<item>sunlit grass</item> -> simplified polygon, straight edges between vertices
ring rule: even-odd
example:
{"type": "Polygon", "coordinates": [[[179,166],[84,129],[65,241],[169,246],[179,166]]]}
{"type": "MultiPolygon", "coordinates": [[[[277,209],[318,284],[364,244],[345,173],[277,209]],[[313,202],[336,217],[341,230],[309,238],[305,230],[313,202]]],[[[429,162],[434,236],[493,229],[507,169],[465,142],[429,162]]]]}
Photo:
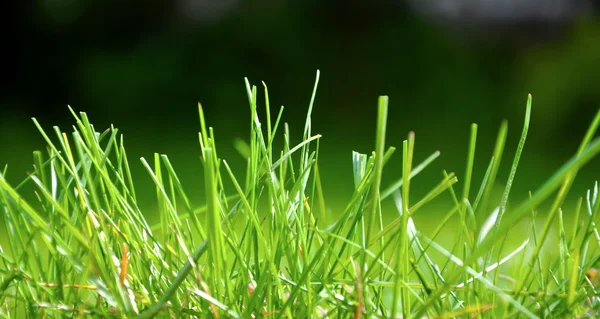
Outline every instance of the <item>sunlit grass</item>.
{"type": "Polygon", "coordinates": [[[582,196],[574,212],[563,212],[563,204],[580,168],[600,152],[600,140],[593,138],[600,124],[600,112],[596,114],[576,154],[524,201],[507,207],[527,135],[532,111],[531,95],[527,100],[522,134],[507,177],[498,175],[507,137],[507,123],[502,121],[491,160],[481,181],[472,179],[477,143],[477,124],[472,124],[464,173],[441,172],[439,182],[422,197],[411,196],[412,180],[441,155],[438,151],[423,159],[413,158],[418,134],[409,132],[399,151],[386,142],[388,97],[379,97],[374,153],[352,153],[354,192],[344,208],[331,214],[324,193],[319,166],[320,135],[312,132],[311,117],[319,74],[310,101],[301,141],[293,141],[282,108],[271,110],[266,85],[260,91],[264,95],[266,119],[259,119],[258,88],[247,83],[251,130],[247,139],[236,143],[236,148],[247,161],[245,175],[236,174],[225,159],[220,158],[213,129],[207,125],[201,105],[199,139],[206,205],[192,207],[193,190],[183,184],[166,154],[140,159],[155,185],[159,222],[151,226],[139,206],[137,192],[122,137],[114,127],[99,133],[84,113],[72,113],[77,123],[68,135],[55,126],[52,137],[33,119],[48,145],[46,152],[34,151],[34,170],[22,184],[13,187],[5,180],[6,168],[0,176],[0,202],[8,240],[0,253],[0,314],[4,317],[116,317],[329,318],[447,318],[480,316],[484,318],[594,317],[599,309],[594,269],[600,257],[600,236],[595,225],[600,207],[597,184],[582,196]],[[413,218],[445,193],[449,210],[436,215],[432,232],[421,232],[413,218]],[[402,164],[402,175],[388,185],[383,182],[387,167],[402,164]],[[37,202],[29,202],[22,197],[25,184],[35,185],[37,202]],[[493,187],[505,178],[501,200],[493,198],[493,187]],[[394,213],[384,211],[393,206],[394,213]]]}

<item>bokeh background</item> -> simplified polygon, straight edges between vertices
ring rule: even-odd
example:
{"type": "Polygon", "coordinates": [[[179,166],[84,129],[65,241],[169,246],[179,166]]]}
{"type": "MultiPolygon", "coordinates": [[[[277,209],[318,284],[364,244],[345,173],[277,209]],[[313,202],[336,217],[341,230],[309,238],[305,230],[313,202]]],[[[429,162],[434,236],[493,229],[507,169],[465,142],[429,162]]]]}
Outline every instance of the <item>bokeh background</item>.
{"type": "MultiPolygon", "coordinates": [[[[439,149],[443,155],[412,184],[418,198],[441,180],[444,168],[463,177],[470,123],[480,124],[474,179],[480,181],[490,158],[501,119],[509,120],[509,139],[498,181],[505,181],[523,122],[527,93],[533,93],[533,114],[530,133],[513,190],[512,202],[524,198],[573,154],[590,121],[600,106],[600,1],[582,0],[339,0],[319,1],[253,0],[131,0],[36,0],[16,2],[4,21],[8,36],[3,40],[3,83],[0,87],[0,165],[9,164],[8,178],[16,185],[32,166],[32,151],[45,146],[30,118],[35,116],[49,131],[54,124],[68,132],[74,123],[66,105],[87,113],[100,131],[114,124],[124,135],[139,192],[147,192],[141,203],[151,216],[155,200],[151,182],[137,158],[151,158],[154,151],[168,154],[197,205],[202,204],[202,172],[199,161],[197,101],[204,105],[208,123],[215,128],[220,154],[241,174],[245,163],[232,146],[236,138],[248,140],[249,110],[243,79],[247,76],[252,84],[268,83],[272,107],[285,106],[283,119],[290,124],[293,142],[299,142],[317,68],[322,72],[313,118],[313,132],[323,134],[320,160],[327,201],[333,211],[342,206],[352,192],[351,151],[370,152],[374,144],[377,96],[384,94],[391,98],[387,142],[400,148],[409,130],[416,131],[416,162],[439,149]]],[[[595,160],[580,174],[570,200],[576,199],[600,177],[600,160],[595,160]]],[[[384,177],[384,184],[400,176],[401,156],[399,151],[384,177]]]]}

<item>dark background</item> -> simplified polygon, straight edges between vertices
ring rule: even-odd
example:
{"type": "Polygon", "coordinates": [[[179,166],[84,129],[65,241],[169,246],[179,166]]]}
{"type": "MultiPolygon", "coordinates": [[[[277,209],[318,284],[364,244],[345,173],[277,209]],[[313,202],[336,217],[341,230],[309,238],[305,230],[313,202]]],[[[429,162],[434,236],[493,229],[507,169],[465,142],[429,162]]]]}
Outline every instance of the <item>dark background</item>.
{"type": "MultiPolygon", "coordinates": [[[[533,115],[530,133],[514,187],[515,198],[524,198],[572,155],[600,104],[600,24],[597,1],[485,0],[419,1],[415,0],[337,1],[146,0],[126,1],[94,0],[38,0],[15,2],[16,7],[4,10],[3,83],[0,89],[0,165],[9,164],[8,178],[15,184],[24,178],[32,163],[31,151],[45,146],[30,118],[35,116],[49,131],[54,124],[67,131],[74,122],[66,105],[87,113],[99,131],[113,124],[124,133],[139,192],[148,192],[141,205],[150,209],[155,201],[151,182],[138,160],[142,155],[150,160],[153,152],[167,153],[182,177],[197,205],[202,203],[202,173],[199,162],[197,101],[203,104],[209,125],[215,127],[220,154],[241,173],[244,163],[233,147],[234,138],[248,139],[249,109],[243,80],[245,76],[262,91],[261,80],[268,84],[273,109],[285,104],[284,120],[290,123],[293,141],[298,144],[317,68],[322,72],[313,118],[313,132],[323,134],[321,161],[327,200],[334,208],[342,205],[352,191],[351,151],[370,152],[374,144],[377,96],[390,95],[388,144],[400,147],[410,129],[416,131],[416,162],[438,149],[443,156],[413,184],[417,198],[433,187],[447,169],[463,177],[470,123],[480,124],[474,186],[481,179],[490,158],[501,119],[509,119],[509,139],[498,181],[504,182],[522,127],[527,93],[533,93],[533,115]]],[[[578,178],[572,195],[582,195],[600,175],[600,160],[594,160],[578,178]]],[[[401,155],[399,151],[383,180],[388,181],[400,176],[401,155]]]]}

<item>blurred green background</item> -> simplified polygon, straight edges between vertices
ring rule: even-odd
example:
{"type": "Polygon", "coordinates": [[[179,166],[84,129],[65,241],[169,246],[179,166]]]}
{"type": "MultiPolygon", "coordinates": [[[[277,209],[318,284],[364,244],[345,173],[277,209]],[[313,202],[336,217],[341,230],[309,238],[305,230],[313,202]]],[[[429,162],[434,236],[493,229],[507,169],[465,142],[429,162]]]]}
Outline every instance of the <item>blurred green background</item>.
{"type": "MultiPolygon", "coordinates": [[[[441,179],[443,168],[463,177],[470,123],[480,124],[474,179],[480,181],[490,158],[501,119],[509,120],[509,139],[498,181],[505,182],[522,126],[527,93],[533,93],[533,114],[530,133],[514,186],[511,202],[523,199],[573,154],[588,125],[600,105],[600,22],[597,1],[484,1],[466,0],[440,1],[384,0],[370,1],[240,1],[179,0],[175,1],[40,0],[16,3],[17,8],[5,23],[10,34],[4,42],[5,81],[0,89],[0,165],[9,164],[8,180],[17,185],[32,167],[32,150],[44,148],[44,142],[29,118],[36,117],[49,131],[54,124],[68,132],[74,123],[66,105],[87,113],[99,131],[113,124],[123,133],[140,195],[141,205],[151,217],[155,200],[154,189],[138,158],[151,158],[154,152],[168,154],[195,204],[203,204],[202,172],[199,161],[197,101],[203,104],[209,125],[214,126],[220,153],[240,174],[244,172],[244,161],[233,149],[234,138],[249,139],[249,111],[243,78],[248,77],[252,84],[268,83],[272,107],[285,106],[283,119],[290,124],[293,141],[298,144],[317,68],[322,74],[313,117],[313,132],[322,134],[320,163],[328,203],[333,212],[342,207],[352,193],[351,150],[368,153],[374,145],[377,96],[390,95],[390,104],[387,143],[400,148],[409,130],[416,131],[416,162],[439,149],[443,156],[411,184],[418,199],[441,179]]],[[[576,199],[600,177],[600,160],[595,160],[579,176],[569,200],[576,199]]],[[[400,176],[401,156],[399,151],[384,175],[384,184],[400,176]]]]}

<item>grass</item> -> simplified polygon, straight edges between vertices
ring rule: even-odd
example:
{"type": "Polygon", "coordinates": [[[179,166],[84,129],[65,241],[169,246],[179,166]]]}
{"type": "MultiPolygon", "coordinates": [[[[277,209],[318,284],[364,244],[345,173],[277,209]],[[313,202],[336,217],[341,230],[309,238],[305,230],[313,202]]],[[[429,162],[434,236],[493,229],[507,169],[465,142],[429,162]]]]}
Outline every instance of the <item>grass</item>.
{"type": "Polygon", "coordinates": [[[441,154],[437,151],[419,163],[414,157],[415,133],[410,132],[401,147],[402,176],[389,185],[381,185],[386,166],[400,162],[392,157],[397,149],[385,145],[388,97],[379,97],[375,151],[370,154],[352,153],[354,193],[343,211],[329,214],[318,163],[320,135],[312,133],[311,117],[319,73],[306,116],[302,142],[290,141],[290,128],[282,120],[283,107],[276,112],[270,108],[266,85],[264,89],[266,119],[259,119],[258,88],[246,82],[250,111],[250,135],[247,143],[238,142],[237,148],[247,162],[245,176],[235,175],[226,160],[219,158],[213,129],[207,126],[201,105],[199,138],[205,190],[206,206],[191,207],[189,189],[184,187],[166,154],[140,160],[155,184],[159,222],[151,226],[137,204],[140,194],[136,193],[123,140],[115,127],[98,133],[85,114],[72,112],[77,124],[69,135],[55,126],[53,138],[33,119],[48,145],[47,152],[34,151],[34,170],[24,182],[12,187],[6,180],[6,169],[0,174],[0,204],[9,241],[0,251],[0,315],[6,318],[29,317],[108,317],[321,318],[506,318],[595,317],[600,310],[594,266],[600,261],[600,235],[596,227],[600,206],[597,183],[580,199],[574,212],[563,212],[562,206],[580,168],[600,152],[600,140],[593,138],[600,124],[600,111],[595,116],[576,154],[521,204],[507,206],[528,132],[532,98],[527,100],[523,131],[499,202],[492,198],[507,137],[507,122],[502,122],[491,161],[481,182],[472,179],[477,140],[477,124],[472,124],[464,178],[460,180],[455,173],[444,172],[440,182],[422,198],[411,197],[411,181],[441,154]],[[411,216],[446,192],[452,208],[440,219],[433,234],[422,234],[411,216]],[[22,197],[26,185],[35,185],[36,203],[22,197]],[[381,207],[388,200],[396,204],[395,219],[381,207]],[[447,229],[455,235],[451,243],[441,240],[438,234],[447,229]],[[526,234],[514,232],[517,227],[529,229],[526,234]],[[534,221],[543,219],[541,230],[534,221]],[[546,203],[550,210],[539,212],[546,203]]]}

